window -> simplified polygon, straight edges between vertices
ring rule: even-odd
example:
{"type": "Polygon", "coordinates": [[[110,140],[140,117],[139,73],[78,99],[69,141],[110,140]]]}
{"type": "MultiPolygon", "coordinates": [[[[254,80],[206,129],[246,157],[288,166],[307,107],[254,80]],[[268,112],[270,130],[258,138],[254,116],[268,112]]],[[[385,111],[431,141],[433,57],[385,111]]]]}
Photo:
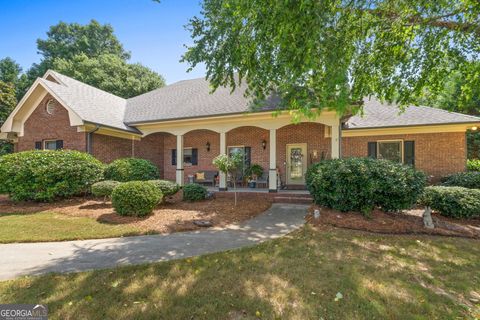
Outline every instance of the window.
{"type": "MultiPolygon", "coordinates": [[[[184,162],[184,166],[193,166],[198,165],[198,149],[194,148],[185,148],[184,151],[183,158],[184,162]]],[[[176,166],[177,162],[177,158],[176,149],[172,149],[171,152],[171,160],[172,158],[171,164],[176,166]]]]}
{"type": "Polygon", "coordinates": [[[377,143],[378,147],[377,158],[380,159],[384,159],[393,161],[403,163],[403,141],[399,140],[395,140],[397,141],[378,141],[377,143]]]}
{"type": "Polygon", "coordinates": [[[57,140],[45,140],[44,143],[44,150],[56,150],[57,148],[57,140]]]}

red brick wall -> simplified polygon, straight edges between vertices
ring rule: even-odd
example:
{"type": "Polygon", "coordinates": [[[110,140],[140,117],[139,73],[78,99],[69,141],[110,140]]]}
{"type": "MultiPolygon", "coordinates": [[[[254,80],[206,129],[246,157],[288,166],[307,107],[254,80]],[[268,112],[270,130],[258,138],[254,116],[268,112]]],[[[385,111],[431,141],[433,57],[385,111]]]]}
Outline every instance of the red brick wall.
{"type": "Polygon", "coordinates": [[[251,147],[251,164],[258,164],[262,166],[265,172],[268,172],[269,166],[269,131],[261,128],[250,126],[236,128],[230,131],[226,135],[226,139],[227,149],[228,151],[228,147],[239,146],[251,147]],[[265,150],[263,149],[262,144],[263,139],[267,142],[265,150]]]}
{"type": "Polygon", "coordinates": [[[139,141],[135,141],[134,144],[135,147],[134,152],[135,157],[150,160],[158,167],[161,177],[165,176],[164,175],[164,139],[166,134],[162,133],[155,133],[147,136],[143,138],[139,141]]]}
{"type": "Polygon", "coordinates": [[[132,140],[109,136],[101,134],[95,134],[94,132],[92,139],[91,145],[92,155],[101,161],[107,163],[109,163],[119,158],[130,157],[132,156],[132,140]]]}
{"type": "Polygon", "coordinates": [[[24,125],[24,136],[18,138],[18,142],[15,147],[15,151],[23,151],[35,149],[35,142],[47,140],[63,140],[64,149],[69,149],[81,151],[86,151],[86,135],[82,132],[77,132],[77,127],[71,127],[69,122],[68,111],[57,102],[49,93],[41,102],[26,121],[24,125]],[[46,105],[52,98],[55,102],[55,108],[53,114],[48,114],[46,111],[46,105]]]}
{"type": "MultiPolygon", "coordinates": [[[[220,150],[219,146],[220,142],[220,134],[209,130],[195,130],[189,132],[184,135],[184,148],[196,148],[198,151],[198,165],[192,166],[184,166],[184,177],[186,182],[188,179],[188,175],[191,175],[200,170],[217,170],[212,163],[213,159],[219,154],[220,150]],[[206,143],[210,141],[210,151],[207,152],[206,143]]],[[[169,134],[165,134],[164,143],[164,171],[163,178],[170,180],[176,180],[176,166],[172,164],[172,150],[176,148],[176,136],[169,134]]]]}
{"type": "Polygon", "coordinates": [[[426,172],[430,176],[432,180],[437,180],[441,177],[449,174],[465,170],[466,158],[466,137],[465,133],[458,133],[435,133],[417,134],[395,135],[364,137],[344,137],[342,140],[342,153],[344,157],[364,157],[368,155],[367,144],[372,141],[398,139],[415,141],[415,167],[426,172]]]}
{"type": "Polygon", "coordinates": [[[280,171],[280,177],[283,183],[286,183],[286,144],[303,143],[307,143],[307,166],[313,163],[320,161],[323,152],[325,158],[331,158],[331,142],[330,138],[325,138],[325,126],[317,123],[302,123],[300,124],[292,124],[281,128],[277,130],[277,166],[280,171]],[[313,151],[317,150],[317,159],[313,159],[313,151]]]}

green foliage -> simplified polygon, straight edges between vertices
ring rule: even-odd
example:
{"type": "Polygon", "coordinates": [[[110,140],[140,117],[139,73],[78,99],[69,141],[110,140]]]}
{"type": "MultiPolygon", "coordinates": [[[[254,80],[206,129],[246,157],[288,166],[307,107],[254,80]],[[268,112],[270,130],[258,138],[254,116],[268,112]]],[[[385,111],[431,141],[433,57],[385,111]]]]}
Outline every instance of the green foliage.
{"type": "Polygon", "coordinates": [[[252,177],[255,175],[256,177],[260,177],[262,176],[264,171],[262,166],[258,164],[252,164],[251,166],[247,168],[245,173],[248,177],[252,177]]]}
{"type": "Polygon", "coordinates": [[[186,201],[196,201],[203,200],[205,199],[207,194],[207,189],[203,186],[195,183],[191,183],[186,185],[183,187],[183,200],[186,201]]]}
{"type": "Polygon", "coordinates": [[[105,179],[109,180],[113,180],[122,182],[131,181],[139,181],[154,180],[159,178],[159,174],[158,169],[153,163],[149,161],[144,159],[134,158],[121,158],[123,159],[118,159],[107,165],[105,172],[105,179]]]}
{"type": "Polygon", "coordinates": [[[480,172],[470,171],[472,172],[462,172],[450,175],[442,179],[442,185],[447,186],[456,186],[474,189],[480,189],[480,172]]]}
{"type": "Polygon", "coordinates": [[[112,193],[112,205],[117,213],[121,215],[142,217],[150,214],[163,197],[161,191],[152,184],[141,181],[130,181],[121,184],[115,188],[112,193]]]}
{"type": "Polygon", "coordinates": [[[470,171],[480,171],[480,159],[471,159],[467,160],[467,170],[470,171]]]}
{"type": "Polygon", "coordinates": [[[480,87],[479,66],[468,62],[477,60],[480,53],[478,19],[480,8],[476,0],[415,1],[403,0],[350,1],[338,0],[313,1],[309,0],[271,2],[260,0],[243,1],[231,0],[204,0],[201,16],[192,18],[188,26],[194,42],[182,58],[193,67],[199,64],[205,64],[208,77],[214,88],[225,85],[234,87],[241,81],[247,81],[250,95],[261,100],[276,90],[281,95],[286,108],[300,111],[298,115],[313,116],[312,108],[332,108],[343,113],[352,104],[358,104],[366,96],[374,95],[390,101],[395,100],[402,105],[409,103],[427,87],[442,87],[446,76],[453,70],[459,70],[465,81],[460,88],[465,96],[471,95],[471,91],[480,87]]]}
{"type": "Polygon", "coordinates": [[[220,171],[227,174],[229,173],[232,174],[236,173],[238,168],[240,168],[243,163],[243,156],[240,154],[235,154],[231,156],[230,157],[224,154],[222,154],[213,159],[213,165],[220,171]]]}
{"type": "Polygon", "coordinates": [[[128,98],[165,86],[165,81],[161,75],[140,64],[131,64],[119,57],[113,54],[102,54],[96,57],[89,57],[83,53],[70,58],[61,58],[55,59],[52,63],[52,69],[78,80],[121,97],[128,98]]]}
{"type": "Polygon", "coordinates": [[[455,218],[471,218],[480,217],[480,190],[461,187],[432,186],[426,187],[420,201],[423,205],[431,207],[434,210],[445,216],[455,218]]]}
{"type": "Polygon", "coordinates": [[[117,186],[121,184],[121,182],[110,180],[107,180],[103,181],[97,182],[92,185],[91,190],[92,194],[97,197],[111,197],[113,191],[117,186]]]}
{"type": "Polygon", "coordinates": [[[52,201],[58,198],[66,198],[84,193],[89,191],[92,184],[101,180],[104,168],[103,164],[92,156],[83,152],[63,150],[55,151],[29,151],[11,154],[0,157],[0,193],[4,192],[9,194],[13,201],[29,200],[44,201],[52,201]]]}
{"type": "Polygon", "coordinates": [[[180,186],[177,183],[166,180],[149,180],[151,181],[147,181],[152,184],[162,192],[164,198],[161,200],[163,201],[165,197],[169,197],[174,195],[180,190],[180,186]]]}
{"type": "Polygon", "coordinates": [[[366,158],[349,158],[343,159],[326,160],[313,165],[307,170],[306,179],[307,187],[317,204],[342,211],[359,211],[367,215],[377,206],[386,211],[396,211],[409,208],[416,202],[424,187],[426,182],[425,176],[422,172],[414,170],[413,168],[389,161],[366,158]]]}
{"type": "Polygon", "coordinates": [[[8,57],[7,57],[0,60],[0,81],[7,83],[14,84],[12,85],[16,84],[19,78],[22,71],[22,69],[19,64],[15,62],[12,58],[8,57]]]}
{"type": "MultiPolygon", "coordinates": [[[[466,136],[467,142],[467,158],[470,159],[480,159],[480,131],[476,130],[475,131],[471,130],[467,130],[466,136]]],[[[480,111],[480,107],[479,105],[479,109],[480,111]]]]}
{"type": "Polygon", "coordinates": [[[17,104],[17,100],[15,94],[15,89],[13,84],[0,81],[0,126],[3,124],[9,115],[13,110],[17,104]]]}

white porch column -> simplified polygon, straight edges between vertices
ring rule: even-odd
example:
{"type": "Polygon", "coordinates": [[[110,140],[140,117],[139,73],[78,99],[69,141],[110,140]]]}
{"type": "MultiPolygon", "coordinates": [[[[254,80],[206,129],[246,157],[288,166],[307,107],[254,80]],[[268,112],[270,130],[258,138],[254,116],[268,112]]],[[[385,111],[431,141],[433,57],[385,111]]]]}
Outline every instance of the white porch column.
{"type": "Polygon", "coordinates": [[[338,121],[338,123],[331,126],[331,157],[332,159],[336,159],[340,158],[340,149],[341,145],[340,136],[340,124],[338,121]]]}
{"type": "Polygon", "coordinates": [[[277,179],[276,158],[276,129],[270,129],[269,134],[269,192],[277,192],[277,179]]]}
{"type": "MultiPolygon", "coordinates": [[[[226,191],[227,189],[227,176],[225,173],[221,172],[219,174],[219,190],[222,191],[226,191]]],[[[225,154],[227,153],[226,146],[226,133],[224,132],[220,132],[220,155],[225,154]]]]}
{"type": "Polygon", "coordinates": [[[177,135],[176,138],[177,138],[176,155],[176,183],[183,187],[184,184],[184,160],[183,162],[184,156],[184,139],[183,135],[177,135]]]}

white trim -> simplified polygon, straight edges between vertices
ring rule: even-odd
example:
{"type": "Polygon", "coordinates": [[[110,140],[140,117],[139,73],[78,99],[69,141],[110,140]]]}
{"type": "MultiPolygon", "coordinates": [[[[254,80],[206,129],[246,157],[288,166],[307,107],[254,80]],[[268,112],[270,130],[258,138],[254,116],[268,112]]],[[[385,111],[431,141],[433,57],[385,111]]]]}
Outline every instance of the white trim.
{"type": "Polygon", "coordinates": [[[389,139],[385,140],[376,140],[377,146],[377,159],[378,159],[380,147],[379,144],[382,143],[387,143],[398,142],[400,143],[401,159],[401,163],[403,164],[405,163],[404,150],[404,140],[402,139],[389,139]]]}
{"type": "MultiPolygon", "coordinates": [[[[54,142],[56,146],[57,140],[51,139],[46,139],[42,141],[42,149],[45,150],[52,150],[52,149],[46,149],[46,143],[49,142],[54,142]]],[[[55,149],[53,149],[54,150],[58,149],[56,147],[55,145],[55,149]]]]}

